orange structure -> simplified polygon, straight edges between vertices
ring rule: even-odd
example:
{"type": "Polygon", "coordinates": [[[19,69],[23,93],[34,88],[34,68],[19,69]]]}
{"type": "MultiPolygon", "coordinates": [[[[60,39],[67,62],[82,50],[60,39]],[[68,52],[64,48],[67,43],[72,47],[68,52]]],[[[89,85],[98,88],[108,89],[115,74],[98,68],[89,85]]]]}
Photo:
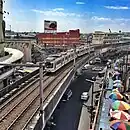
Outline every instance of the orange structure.
{"type": "Polygon", "coordinates": [[[81,44],[80,43],[80,30],[78,29],[76,30],[69,30],[69,32],[63,32],[47,33],[40,33],[36,35],[38,36],[36,36],[39,42],[39,44],[45,44],[49,46],[49,45],[54,46],[58,45],[63,46],[68,46],[76,44],[75,45],[81,44]]]}

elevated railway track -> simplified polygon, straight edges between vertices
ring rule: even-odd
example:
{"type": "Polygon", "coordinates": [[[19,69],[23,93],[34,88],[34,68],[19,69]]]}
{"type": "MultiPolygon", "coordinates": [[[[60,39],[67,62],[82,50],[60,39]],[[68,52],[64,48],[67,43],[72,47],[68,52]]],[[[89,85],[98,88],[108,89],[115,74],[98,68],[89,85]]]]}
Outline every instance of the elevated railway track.
{"type": "MultiPolygon", "coordinates": [[[[34,115],[38,112],[39,112],[40,97],[39,92],[39,77],[36,77],[39,75],[36,75],[35,80],[29,84],[24,86],[23,89],[20,90],[10,98],[1,105],[0,106],[0,126],[1,130],[24,130],[28,125],[33,115],[34,115]]],[[[45,105],[46,103],[55,91],[56,90],[58,86],[67,74],[71,71],[73,67],[73,63],[72,62],[69,64],[61,70],[58,74],[50,76],[44,75],[43,80],[43,87],[44,85],[43,92],[43,104],[45,105]]],[[[78,59],[78,62],[82,61],[78,59]]]]}

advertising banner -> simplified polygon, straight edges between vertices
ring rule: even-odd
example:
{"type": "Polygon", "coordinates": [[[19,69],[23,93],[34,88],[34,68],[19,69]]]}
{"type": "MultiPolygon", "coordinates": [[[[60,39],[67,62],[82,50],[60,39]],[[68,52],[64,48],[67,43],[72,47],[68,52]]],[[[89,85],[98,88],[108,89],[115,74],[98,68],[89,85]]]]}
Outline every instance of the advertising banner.
{"type": "Polygon", "coordinates": [[[56,31],[57,29],[57,22],[55,21],[44,20],[44,31],[53,30],[51,31],[56,31]]]}

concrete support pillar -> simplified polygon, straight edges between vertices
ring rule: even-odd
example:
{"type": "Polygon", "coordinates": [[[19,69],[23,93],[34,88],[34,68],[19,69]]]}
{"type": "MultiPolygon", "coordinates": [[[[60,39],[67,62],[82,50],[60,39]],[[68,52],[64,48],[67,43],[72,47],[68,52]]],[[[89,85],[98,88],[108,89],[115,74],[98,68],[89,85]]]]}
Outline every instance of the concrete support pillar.
{"type": "Polygon", "coordinates": [[[29,43],[25,43],[24,48],[24,61],[27,62],[31,62],[32,61],[31,54],[31,44],[29,43]]]}
{"type": "Polygon", "coordinates": [[[5,22],[3,20],[3,0],[0,0],[0,56],[3,56],[4,54],[4,43],[3,45],[4,41],[4,34],[5,26],[5,22]]]}

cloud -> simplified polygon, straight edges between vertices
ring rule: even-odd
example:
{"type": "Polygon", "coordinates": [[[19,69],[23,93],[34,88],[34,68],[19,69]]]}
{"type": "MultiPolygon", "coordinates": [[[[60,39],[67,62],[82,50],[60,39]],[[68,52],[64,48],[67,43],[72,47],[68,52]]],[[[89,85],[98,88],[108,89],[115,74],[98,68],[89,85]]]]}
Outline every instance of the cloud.
{"type": "Polygon", "coordinates": [[[128,18],[117,18],[116,21],[119,21],[130,22],[130,19],[128,18]]]}
{"type": "Polygon", "coordinates": [[[130,9],[129,7],[125,6],[103,6],[108,9],[121,10],[126,10],[130,9]]]}
{"type": "Polygon", "coordinates": [[[97,21],[111,21],[111,18],[102,17],[94,16],[90,19],[97,21]]]}
{"type": "Polygon", "coordinates": [[[52,10],[54,11],[64,11],[64,8],[56,8],[54,9],[52,10]]]}
{"type": "Polygon", "coordinates": [[[86,3],[84,2],[79,2],[81,1],[75,3],[78,5],[82,5],[86,3]]]}
{"type": "Polygon", "coordinates": [[[125,26],[125,23],[120,23],[121,26],[125,26]]]}
{"type": "Polygon", "coordinates": [[[102,17],[95,16],[91,17],[91,20],[100,22],[104,21],[105,22],[109,22],[113,23],[118,22],[130,22],[130,19],[128,18],[116,18],[102,17]]]}
{"type": "Polygon", "coordinates": [[[64,17],[71,16],[75,16],[79,17],[82,15],[79,14],[73,13],[69,12],[71,13],[66,13],[62,11],[58,11],[53,9],[52,10],[48,10],[44,11],[42,10],[32,9],[31,11],[42,14],[46,16],[57,16],[64,17]]]}

